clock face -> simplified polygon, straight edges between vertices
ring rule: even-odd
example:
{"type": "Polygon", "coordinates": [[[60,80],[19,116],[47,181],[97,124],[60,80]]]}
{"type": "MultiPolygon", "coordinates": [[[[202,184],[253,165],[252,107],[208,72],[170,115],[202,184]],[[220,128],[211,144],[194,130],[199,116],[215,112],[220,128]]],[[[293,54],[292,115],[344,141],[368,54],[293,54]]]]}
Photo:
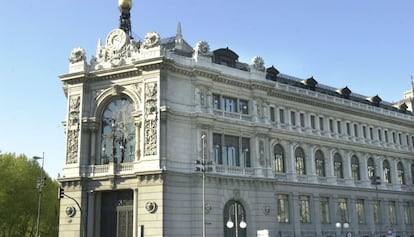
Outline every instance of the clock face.
{"type": "Polygon", "coordinates": [[[115,29],[108,34],[106,42],[107,46],[108,47],[113,50],[120,50],[127,42],[127,35],[123,30],[119,29],[115,29]]]}
{"type": "Polygon", "coordinates": [[[102,118],[101,137],[101,163],[107,163],[111,160],[118,162],[130,162],[134,160],[135,154],[135,128],[134,119],[132,115],[134,111],[134,107],[131,100],[127,98],[120,98],[113,100],[108,104],[103,112],[102,118]]]}

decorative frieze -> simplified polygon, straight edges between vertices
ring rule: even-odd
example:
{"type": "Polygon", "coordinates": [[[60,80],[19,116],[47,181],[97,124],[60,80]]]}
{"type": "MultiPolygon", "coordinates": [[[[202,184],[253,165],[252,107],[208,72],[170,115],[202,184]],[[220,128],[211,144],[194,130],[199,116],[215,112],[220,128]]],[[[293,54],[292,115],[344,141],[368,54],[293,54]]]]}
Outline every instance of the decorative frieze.
{"type": "Polygon", "coordinates": [[[69,101],[69,110],[67,130],[67,145],[66,160],[66,164],[71,164],[78,163],[78,152],[79,140],[80,106],[80,97],[81,96],[78,95],[74,96],[70,96],[69,101]]]}
{"type": "Polygon", "coordinates": [[[158,111],[157,88],[157,83],[155,82],[145,83],[145,114],[144,119],[145,117],[144,126],[144,155],[146,156],[157,155],[157,127],[158,122],[157,121],[158,111]]]}

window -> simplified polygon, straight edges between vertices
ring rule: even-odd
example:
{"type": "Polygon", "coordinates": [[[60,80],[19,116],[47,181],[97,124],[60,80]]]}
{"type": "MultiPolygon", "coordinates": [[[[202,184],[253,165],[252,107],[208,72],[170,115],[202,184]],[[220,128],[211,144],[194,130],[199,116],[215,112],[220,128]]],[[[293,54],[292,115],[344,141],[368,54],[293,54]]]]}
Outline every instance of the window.
{"type": "Polygon", "coordinates": [[[323,117],[319,117],[319,126],[321,131],[324,131],[324,121],[323,117]]]}
{"type": "Polygon", "coordinates": [[[300,113],[300,125],[301,127],[305,127],[305,114],[304,113],[300,113]]]}
{"type": "Polygon", "coordinates": [[[341,121],[337,121],[337,126],[338,134],[341,134],[342,132],[341,121]]]}
{"type": "Polygon", "coordinates": [[[375,224],[380,224],[381,222],[381,217],[380,202],[379,200],[375,200],[373,203],[373,210],[374,220],[375,224]]]}
{"type": "Polygon", "coordinates": [[[370,137],[370,139],[373,140],[373,129],[371,126],[369,129],[370,137]]]}
{"type": "Polygon", "coordinates": [[[334,126],[333,119],[329,119],[329,129],[332,134],[334,131],[334,126]]]}
{"type": "Polygon", "coordinates": [[[248,114],[248,102],[249,101],[240,99],[239,102],[239,111],[243,114],[248,114]]]}
{"type": "Polygon", "coordinates": [[[361,224],[365,224],[366,222],[365,215],[364,200],[362,199],[357,199],[356,202],[356,210],[358,219],[358,223],[361,224]]]}
{"type": "Polygon", "coordinates": [[[402,136],[400,132],[398,135],[399,141],[399,145],[402,145],[402,136]]]}
{"type": "Polygon", "coordinates": [[[366,126],[363,126],[362,128],[363,136],[366,140],[367,136],[366,126]]]}
{"type": "Polygon", "coordinates": [[[392,137],[394,145],[396,142],[396,133],[394,132],[392,132],[392,137]]]}
{"type": "Polygon", "coordinates": [[[277,172],[285,172],[285,165],[284,158],[285,160],[284,150],[282,146],[278,144],[274,146],[274,152],[273,150],[274,156],[274,171],[277,172]]]}
{"type": "Polygon", "coordinates": [[[344,178],[343,175],[343,167],[342,158],[339,153],[335,153],[334,158],[334,175],[338,178],[344,178]]]}
{"type": "Polygon", "coordinates": [[[396,209],[395,211],[396,206],[395,201],[389,201],[388,205],[389,219],[390,224],[395,225],[396,223],[396,209]]]}
{"type": "Polygon", "coordinates": [[[354,136],[357,137],[359,136],[358,131],[358,125],[356,124],[354,124],[354,136]]]}
{"type": "Polygon", "coordinates": [[[316,175],[320,177],[325,177],[325,168],[324,157],[323,153],[319,150],[317,150],[315,154],[315,161],[316,175]]]}
{"type": "Polygon", "coordinates": [[[320,200],[320,209],[321,223],[324,224],[330,224],[329,206],[329,198],[327,197],[321,197],[320,200]]]}
{"type": "Polygon", "coordinates": [[[213,143],[214,159],[215,163],[221,165],[223,164],[222,155],[222,138],[221,134],[218,134],[214,133],[213,136],[213,143]]]}
{"type": "Polygon", "coordinates": [[[279,223],[289,223],[289,204],[288,195],[280,194],[278,196],[278,211],[277,218],[279,223]]]}
{"type": "Polygon", "coordinates": [[[391,179],[390,166],[388,161],[384,159],[383,166],[384,182],[387,183],[391,183],[391,179]]]}
{"type": "Polygon", "coordinates": [[[131,114],[135,111],[132,101],[126,97],[114,99],[108,103],[102,113],[101,126],[101,157],[100,163],[105,164],[111,161],[119,163],[127,162],[131,162],[135,160],[135,136],[136,132],[134,119],[131,114]]]}
{"type": "Polygon", "coordinates": [[[275,111],[274,107],[270,107],[269,114],[270,112],[270,120],[273,122],[275,122],[275,111]]]}
{"type": "Polygon", "coordinates": [[[414,164],[412,164],[411,167],[411,178],[413,185],[414,183],[414,164]]]}
{"type": "Polygon", "coordinates": [[[345,198],[340,198],[338,199],[339,211],[340,222],[343,223],[349,223],[348,216],[347,203],[347,199],[345,198]]]}
{"type": "Polygon", "coordinates": [[[382,133],[381,129],[378,129],[378,140],[381,141],[382,141],[382,133]]]}
{"type": "Polygon", "coordinates": [[[385,129],[384,134],[385,142],[388,143],[389,141],[388,135],[388,131],[386,130],[385,129]]]}
{"type": "Polygon", "coordinates": [[[237,112],[237,99],[229,97],[222,96],[223,111],[224,110],[228,112],[237,112]]]}
{"type": "Polygon", "coordinates": [[[398,180],[399,184],[404,185],[405,185],[404,169],[402,162],[400,162],[402,161],[398,162],[397,168],[398,176],[398,180]]]}
{"type": "Polygon", "coordinates": [[[410,203],[408,202],[404,202],[403,205],[403,212],[404,224],[409,225],[413,224],[412,223],[411,218],[410,203]]]}
{"type": "Polygon", "coordinates": [[[309,196],[299,196],[300,219],[301,223],[311,223],[310,208],[309,203],[310,205],[310,200],[309,196]]]}
{"type": "Polygon", "coordinates": [[[250,156],[250,139],[248,138],[233,136],[229,135],[225,135],[214,133],[213,136],[213,145],[214,159],[216,164],[222,165],[244,167],[251,167],[250,156]]]}
{"type": "Polygon", "coordinates": [[[296,173],[299,175],[304,175],[306,174],[305,165],[305,157],[304,152],[302,148],[298,147],[295,152],[296,173]]]}
{"type": "Polygon", "coordinates": [[[315,123],[315,117],[316,116],[312,115],[310,117],[311,128],[314,129],[316,129],[316,123],[315,125],[316,121],[315,123]]]}
{"type": "Polygon", "coordinates": [[[368,178],[373,181],[374,181],[375,177],[374,179],[375,173],[375,166],[373,158],[369,158],[367,162],[367,168],[368,178]]]}
{"type": "Polygon", "coordinates": [[[230,166],[240,166],[239,151],[239,144],[238,137],[234,136],[226,135],[224,137],[224,156],[226,157],[225,160],[227,161],[227,165],[230,166]]]}
{"type": "Polygon", "coordinates": [[[213,94],[213,108],[216,109],[221,109],[220,96],[216,94],[213,94]]]}
{"type": "Polygon", "coordinates": [[[351,136],[351,129],[350,124],[348,121],[346,124],[346,131],[348,136],[351,136]]]}
{"type": "Polygon", "coordinates": [[[357,158],[354,154],[354,156],[352,156],[351,160],[351,164],[352,176],[355,181],[360,180],[359,162],[358,156],[357,158]]]}
{"type": "Polygon", "coordinates": [[[284,124],[285,122],[285,118],[284,109],[279,109],[279,117],[280,123],[284,124]]]}
{"type": "Polygon", "coordinates": [[[296,113],[293,111],[290,112],[291,120],[291,124],[292,126],[296,126],[296,113]]]}

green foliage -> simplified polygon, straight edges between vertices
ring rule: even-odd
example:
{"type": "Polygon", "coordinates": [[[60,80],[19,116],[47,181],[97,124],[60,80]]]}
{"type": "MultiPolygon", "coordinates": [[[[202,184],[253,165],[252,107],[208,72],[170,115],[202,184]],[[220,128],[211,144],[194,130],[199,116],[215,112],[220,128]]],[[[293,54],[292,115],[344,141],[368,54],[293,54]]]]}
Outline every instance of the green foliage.
{"type": "MultiPolygon", "coordinates": [[[[0,154],[0,237],[34,237],[36,232],[37,215],[38,211],[39,191],[38,186],[42,170],[37,161],[28,158],[24,155],[18,155],[7,153],[5,154],[0,154]]],[[[59,203],[57,199],[57,195],[58,183],[45,174],[45,185],[42,191],[40,225],[40,235],[43,237],[53,237],[57,236],[58,220],[58,207],[59,203]]]]}

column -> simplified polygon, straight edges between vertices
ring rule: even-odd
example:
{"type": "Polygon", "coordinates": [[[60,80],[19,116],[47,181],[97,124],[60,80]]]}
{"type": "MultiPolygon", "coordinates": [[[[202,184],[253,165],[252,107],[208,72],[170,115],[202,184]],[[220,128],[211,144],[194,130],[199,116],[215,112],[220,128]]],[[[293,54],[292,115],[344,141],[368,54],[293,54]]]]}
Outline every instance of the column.
{"type": "Polygon", "coordinates": [[[136,189],[133,189],[133,237],[138,237],[138,189],[134,188],[136,189]]]}
{"type": "Polygon", "coordinates": [[[306,174],[310,179],[311,182],[316,182],[317,180],[317,178],[315,166],[315,149],[313,149],[313,147],[309,145],[305,145],[303,148],[304,148],[305,154],[305,164],[306,174]]]}
{"type": "Polygon", "coordinates": [[[94,192],[87,192],[88,197],[87,214],[87,236],[91,236],[89,237],[95,236],[94,233],[95,214],[95,196],[94,192]]]}
{"type": "Polygon", "coordinates": [[[314,223],[315,227],[315,230],[317,237],[321,237],[322,235],[321,221],[320,214],[320,196],[319,198],[318,194],[314,194],[313,198],[313,205],[311,205],[311,218],[312,218],[311,222],[314,223]]]}
{"type": "Polygon", "coordinates": [[[292,209],[293,217],[292,215],[293,224],[295,232],[295,236],[301,236],[301,229],[300,218],[299,199],[298,193],[293,193],[292,196],[292,209]]]}

